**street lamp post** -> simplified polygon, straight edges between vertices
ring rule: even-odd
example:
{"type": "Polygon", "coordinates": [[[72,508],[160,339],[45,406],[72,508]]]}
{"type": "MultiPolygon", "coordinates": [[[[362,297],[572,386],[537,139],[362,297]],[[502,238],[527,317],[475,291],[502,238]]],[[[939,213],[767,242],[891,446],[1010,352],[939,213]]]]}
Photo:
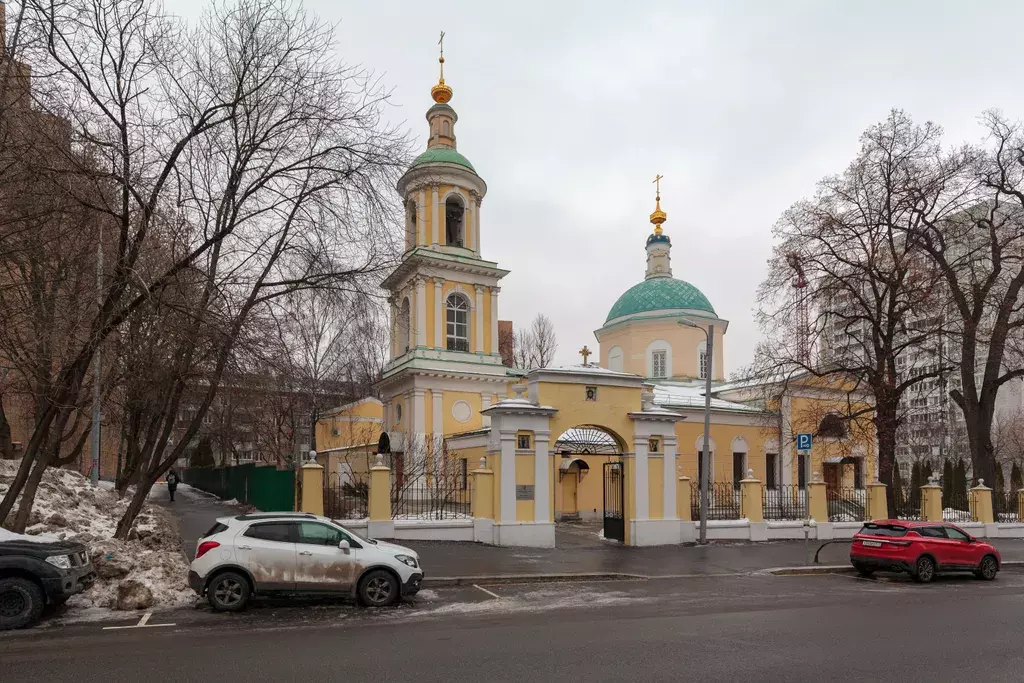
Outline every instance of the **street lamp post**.
{"type": "Polygon", "coordinates": [[[689,320],[684,319],[679,321],[680,325],[701,330],[706,337],[705,388],[704,429],[703,448],[703,465],[702,470],[699,474],[700,511],[699,528],[699,544],[707,544],[708,495],[710,484],[710,447],[711,391],[714,343],[714,326],[710,324],[705,328],[689,320]]]}

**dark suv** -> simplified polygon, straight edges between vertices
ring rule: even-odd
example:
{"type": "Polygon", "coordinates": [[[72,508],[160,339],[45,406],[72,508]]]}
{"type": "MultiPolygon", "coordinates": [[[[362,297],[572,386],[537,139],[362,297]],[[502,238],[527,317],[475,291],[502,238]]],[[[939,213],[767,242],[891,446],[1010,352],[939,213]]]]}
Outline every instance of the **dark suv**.
{"type": "Polygon", "coordinates": [[[45,607],[58,607],[73,595],[87,589],[94,582],[96,575],[85,545],[76,542],[66,541],[41,542],[33,540],[12,539],[0,542],[0,630],[23,628],[37,622],[45,607]]]}

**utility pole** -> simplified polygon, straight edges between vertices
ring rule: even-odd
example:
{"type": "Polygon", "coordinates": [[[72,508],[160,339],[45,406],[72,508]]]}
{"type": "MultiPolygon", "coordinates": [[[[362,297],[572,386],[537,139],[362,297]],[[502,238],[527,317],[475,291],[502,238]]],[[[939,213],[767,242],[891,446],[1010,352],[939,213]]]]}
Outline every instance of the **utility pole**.
{"type": "MultiPolygon", "coordinates": [[[[101,377],[101,352],[98,345],[94,354],[94,375],[91,442],[91,453],[92,459],[90,479],[93,486],[98,486],[100,461],[101,417],[100,385],[101,377]]],[[[99,227],[99,239],[97,249],[97,302],[99,310],[102,311],[103,301],[103,258],[102,243],[103,235],[101,221],[99,227]]]]}
{"type": "Polygon", "coordinates": [[[678,321],[678,325],[694,328],[703,332],[706,338],[705,387],[704,433],[703,446],[703,466],[699,472],[699,493],[700,497],[699,514],[699,544],[707,544],[707,526],[710,480],[710,431],[712,382],[714,350],[714,326],[710,324],[705,328],[691,320],[683,319],[678,321]]]}

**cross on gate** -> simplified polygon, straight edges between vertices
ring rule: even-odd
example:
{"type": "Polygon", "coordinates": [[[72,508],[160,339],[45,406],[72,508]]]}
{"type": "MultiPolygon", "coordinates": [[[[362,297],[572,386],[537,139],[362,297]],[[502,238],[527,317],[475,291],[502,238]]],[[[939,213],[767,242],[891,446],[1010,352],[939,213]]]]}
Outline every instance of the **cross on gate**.
{"type": "Polygon", "coordinates": [[[583,358],[583,365],[586,366],[588,365],[588,359],[592,352],[586,345],[578,352],[583,358]]]}

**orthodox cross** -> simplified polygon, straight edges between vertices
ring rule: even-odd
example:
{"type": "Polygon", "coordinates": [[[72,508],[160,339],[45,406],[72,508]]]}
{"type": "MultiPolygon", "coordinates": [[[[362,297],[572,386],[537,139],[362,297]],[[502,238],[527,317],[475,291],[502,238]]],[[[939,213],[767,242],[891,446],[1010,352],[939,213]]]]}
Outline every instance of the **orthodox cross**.
{"type": "Polygon", "coordinates": [[[443,40],[445,35],[445,31],[441,31],[439,40],[440,52],[439,58],[440,68],[440,79],[443,84],[443,66],[444,62],[443,51],[443,40]]]}
{"type": "Polygon", "coordinates": [[[586,345],[578,352],[583,358],[583,365],[587,367],[589,356],[593,353],[586,345]]]}
{"type": "Polygon", "coordinates": [[[656,194],[660,199],[660,181],[665,176],[658,174],[653,181],[656,185],[656,194]]]}

